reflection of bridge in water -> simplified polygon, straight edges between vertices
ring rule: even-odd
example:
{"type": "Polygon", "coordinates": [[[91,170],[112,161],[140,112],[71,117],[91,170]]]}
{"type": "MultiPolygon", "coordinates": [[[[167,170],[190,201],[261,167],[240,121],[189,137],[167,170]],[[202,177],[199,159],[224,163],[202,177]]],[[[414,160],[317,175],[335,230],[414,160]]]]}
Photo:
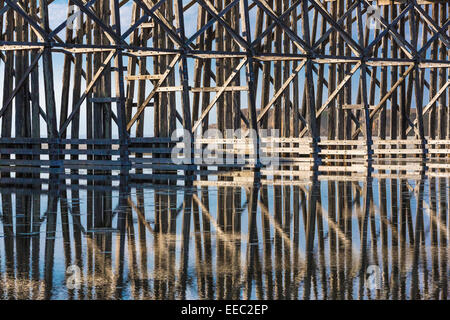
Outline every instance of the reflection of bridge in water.
{"type": "Polygon", "coordinates": [[[178,299],[182,298],[223,299],[255,298],[264,299],[448,299],[448,252],[449,230],[448,222],[449,176],[428,176],[390,175],[365,179],[357,176],[322,176],[283,178],[221,176],[215,181],[197,180],[193,188],[182,188],[171,185],[148,185],[133,183],[124,176],[116,183],[107,176],[103,180],[67,185],[48,184],[38,188],[16,188],[4,185],[1,191],[0,250],[0,298],[139,299],[178,299]],[[72,264],[81,268],[80,288],[68,289],[65,283],[74,275],[65,272],[72,264]],[[366,271],[374,269],[375,273],[365,281],[366,271]]]}

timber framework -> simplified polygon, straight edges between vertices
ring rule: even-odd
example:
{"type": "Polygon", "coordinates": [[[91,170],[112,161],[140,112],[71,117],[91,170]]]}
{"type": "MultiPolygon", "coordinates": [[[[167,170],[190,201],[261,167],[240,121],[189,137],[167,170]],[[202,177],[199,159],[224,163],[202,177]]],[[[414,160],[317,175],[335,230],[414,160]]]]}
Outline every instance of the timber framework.
{"type": "Polygon", "coordinates": [[[23,177],[49,172],[77,178],[84,172],[119,170],[123,173],[132,172],[143,179],[168,179],[184,171],[183,177],[231,168],[260,168],[260,152],[280,155],[282,165],[298,171],[311,169],[328,172],[411,170],[450,171],[449,55],[450,37],[449,2],[445,0],[379,1],[357,0],[175,0],[1,0],[0,5],[0,67],[2,88],[0,155],[1,179],[8,179],[14,171],[23,177]],[[201,149],[212,143],[232,158],[244,153],[246,159],[244,165],[228,164],[211,166],[192,163],[173,164],[173,148],[180,142],[171,135],[178,128],[192,134],[191,147],[201,149]],[[212,127],[223,134],[220,138],[197,137],[212,127]],[[263,129],[277,130],[277,136],[261,135],[263,129]],[[229,129],[240,130],[241,136],[228,136],[229,129]]]}

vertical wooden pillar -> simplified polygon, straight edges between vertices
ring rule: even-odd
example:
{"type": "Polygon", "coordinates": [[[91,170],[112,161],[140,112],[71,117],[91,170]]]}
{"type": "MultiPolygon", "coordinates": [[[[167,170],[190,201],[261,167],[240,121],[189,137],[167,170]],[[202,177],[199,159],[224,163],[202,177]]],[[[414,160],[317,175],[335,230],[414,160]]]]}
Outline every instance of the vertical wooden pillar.
{"type": "MultiPolygon", "coordinates": [[[[82,58],[82,54],[75,54],[74,73],[73,84],[72,107],[73,111],[81,96],[81,87],[82,69],[83,63],[82,58]]],[[[80,131],[80,111],[78,110],[74,116],[71,123],[71,139],[78,139],[80,131]]],[[[74,41],[79,44],[83,44],[83,38],[85,31],[83,27],[83,18],[81,15],[80,20],[80,28],[76,30],[76,35],[74,41]]],[[[73,154],[70,156],[71,160],[79,160],[79,154],[73,154]]],[[[77,150],[80,146],[77,144],[72,144],[71,149],[77,150]]],[[[76,184],[78,183],[78,179],[73,179],[71,183],[76,184]]],[[[75,169],[71,172],[74,174],[78,174],[78,170],[75,169]]]]}
{"type": "MultiPolygon", "coordinates": [[[[398,96],[396,90],[391,97],[391,105],[390,128],[390,139],[393,140],[397,139],[398,133],[397,127],[398,117],[398,96]]],[[[398,66],[391,66],[391,85],[397,82],[398,78],[398,66]]],[[[396,59],[398,56],[398,46],[396,41],[391,41],[391,57],[389,58],[396,59]]],[[[392,3],[389,7],[390,7],[391,20],[395,19],[397,15],[397,5],[392,3]]]]}
{"type": "MultiPolygon", "coordinates": [[[[290,103],[291,99],[290,94],[290,88],[291,87],[287,86],[284,91],[282,98],[282,107],[283,111],[282,122],[282,137],[289,137],[290,135],[291,106],[290,103]]],[[[291,72],[291,63],[288,59],[283,62],[283,69],[282,73],[283,77],[283,84],[287,81],[289,77],[289,73],[291,72]]],[[[287,33],[285,31],[283,34],[283,53],[287,55],[290,53],[290,39],[287,33]]],[[[289,9],[290,4],[290,0],[283,0],[283,7],[282,5],[283,12],[289,9]]],[[[292,29],[292,27],[290,24],[290,20],[286,19],[285,23],[288,27],[292,29]]]]}
{"type": "MultiPolygon", "coordinates": [[[[62,83],[61,101],[60,110],[60,126],[62,126],[67,119],[68,115],[69,107],[70,83],[71,74],[72,66],[72,55],[66,54],[64,57],[62,83]]],[[[73,31],[71,26],[67,26],[65,36],[66,37],[65,42],[69,44],[73,44],[73,31]]],[[[68,1],[68,7],[67,18],[68,20],[73,13],[73,10],[71,10],[73,5],[72,1],[68,1]]],[[[67,134],[67,130],[65,130],[61,133],[61,137],[65,139],[67,134]]]]}
{"type": "MultiPolygon", "coordinates": [[[[115,90],[117,105],[118,128],[120,149],[121,166],[121,173],[126,174],[130,166],[128,148],[128,133],[126,127],[127,123],[125,105],[125,95],[124,78],[123,74],[124,70],[123,63],[123,49],[122,44],[115,42],[117,52],[115,58],[115,83],[116,87],[115,90]]],[[[112,20],[117,34],[121,34],[119,0],[113,0],[112,7],[112,20]]]]}
{"type": "MultiPolygon", "coordinates": [[[[306,61],[305,86],[306,99],[308,110],[308,123],[310,131],[312,137],[313,151],[313,155],[315,162],[315,168],[318,164],[319,159],[318,155],[319,151],[318,146],[320,139],[320,133],[317,126],[315,100],[313,71],[312,58],[313,57],[309,56],[307,62],[306,61]]],[[[308,0],[303,0],[302,4],[304,39],[306,44],[311,47],[310,31],[308,11],[308,0]]],[[[314,54],[311,52],[309,52],[309,55],[314,54]]]]}
{"type": "MultiPolygon", "coordinates": [[[[418,125],[418,132],[419,136],[417,137],[421,142],[422,156],[425,160],[426,152],[425,147],[426,145],[424,128],[423,109],[423,99],[421,87],[421,80],[422,72],[419,66],[419,57],[416,57],[414,72],[414,77],[415,85],[414,89],[415,93],[415,100],[417,117],[418,125]]],[[[416,11],[410,11],[411,19],[411,25],[415,26],[419,20],[416,11]]],[[[414,27],[413,29],[412,37],[413,41],[413,47],[417,49],[417,31],[414,27]]]]}
{"type": "MultiPolygon", "coordinates": [[[[44,78],[45,100],[46,106],[47,128],[47,134],[49,139],[57,139],[59,135],[57,129],[56,106],[54,89],[53,68],[51,48],[45,47],[43,54],[43,74],[44,78]]],[[[49,31],[49,25],[48,2],[45,0],[40,0],[41,24],[42,28],[47,32],[49,31]]],[[[57,151],[58,146],[53,143],[49,145],[50,153],[50,160],[57,160],[58,156],[57,151]]]]}
{"type": "MultiPolygon", "coordinates": [[[[184,46],[179,48],[183,50],[182,54],[179,68],[180,78],[182,89],[182,97],[181,101],[183,113],[183,126],[185,133],[191,135],[190,143],[191,141],[191,162],[192,164],[193,153],[192,155],[193,147],[193,142],[192,127],[191,118],[190,101],[189,94],[188,71],[188,67],[186,54],[188,49],[184,46]]],[[[175,10],[175,17],[178,33],[180,37],[183,42],[185,41],[185,30],[183,10],[183,0],[174,0],[175,10]]],[[[186,173],[186,185],[191,186],[192,184],[193,172],[189,170],[186,173]]]]}
{"type": "MultiPolygon", "coordinates": [[[[399,130],[400,139],[406,139],[406,134],[408,114],[407,110],[406,81],[403,81],[399,88],[400,92],[399,99],[399,103],[400,119],[398,128],[399,130]]],[[[401,37],[405,38],[405,23],[399,23],[400,30],[399,32],[401,37]]],[[[402,66],[399,68],[400,74],[404,74],[406,70],[406,66],[402,66]]],[[[400,58],[405,60],[406,56],[403,51],[400,51],[400,58]]],[[[406,3],[400,6],[400,13],[404,10],[407,5],[406,3]]],[[[412,25],[410,26],[415,28],[414,29],[418,30],[418,26],[412,25]]]]}
{"type": "MultiPolygon", "coordinates": [[[[300,127],[299,106],[300,108],[299,101],[300,97],[299,96],[299,92],[300,88],[299,83],[299,78],[297,75],[293,81],[293,94],[292,111],[293,115],[292,116],[293,120],[292,135],[294,137],[298,137],[300,132],[300,127]]],[[[297,7],[291,12],[291,19],[292,29],[296,35],[298,32],[298,25],[297,12],[298,14],[297,7]]],[[[298,50],[295,44],[292,48],[292,53],[297,55],[298,50]]],[[[293,61],[292,69],[295,70],[298,65],[298,61],[293,61]]],[[[264,102],[263,105],[267,105],[264,102]]],[[[324,25],[325,27],[325,22],[324,25]]]]}
{"type": "MultiPolygon", "coordinates": [[[[280,96],[274,103],[273,108],[274,108],[273,119],[273,129],[278,130],[278,135],[282,136],[281,128],[282,114],[282,100],[280,96]]],[[[279,60],[274,61],[273,74],[273,87],[274,92],[278,92],[282,85],[282,62],[279,60]]],[[[272,52],[276,54],[282,54],[282,39],[283,35],[281,27],[278,24],[274,29],[274,47],[272,52]]],[[[274,0],[274,11],[277,15],[277,16],[281,15],[281,4],[282,0],[274,0]]]]}
{"type": "MultiPolygon", "coordinates": [[[[362,97],[364,110],[364,134],[366,142],[367,154],[367,159],[369,163],[368,174],[370,175],[371,171],[372,149],[372,130],[370,114],[369,110],[369,106],[367,86],[367,71],[366,58],[363,53],[362,61],[360,70],[361,80],[362,97]]],[[[364,47],[364,39],[361,8],[362,3],[357,7],[359,43],[361,47],[364,47]]]]}
{"type": "Polygon", "coordinates": [[[257,126],[256,103],[256,97],[254,77],[254,64],[253,55],[254,53],[251,47],[250,21],[248,4],[248,0],[240,0],[240,13],[242,21],[241,29],[243,38],[246,42],[248,47],[247,50],[247,55],[246,76],[248,88],[248,92],[249,128],[256,134],[254,146],[256,150],[254,150],[255,160],[255,169],[259,170],[261,166],[260,159],[259,148],[260,150],[260,140],[259,131],[257,126]]]}
{"type": "MultiPolygon", "coordinates": [[[[225,105],[223,95],[218,100],[216,104],[217,113],[217,127],[219,131],[223,134],[225,128],[224,119],[224,109],[225,105]]],[[[215,72],[216,81],[215,82],[217,87],[223,86],[225,80],[224,71],[224,59],[220,58],[216,58],[216,74],[215,72]]],[[[215,30],[215,47],[217,51],[224,51],[224,28],[221,23],[217,23],[215,30]]],[[[223,0],[215,0],[215,7],[218,12],[222,11],[223,7],[223,0]]],[[[223,146],[218,145],[222,148],[223,146]]]]}
{"type": "MultiPolygon", "coordinates": [[[[10,50],[5,53],[4,70],[3,89],[3,108],[6,108],[4,112],[1,120],[2,124],[1,131],[1,138],[7,138],[11,137],[12,133],[12,104],[5,106],[5,104],[9,98],[13,91],[13,84],[14,62],[14,51],[10,50]]],[[[4,41],[14,41],[14,12],[10,9],[6,14],[6,21],[4,37],[4,41]]],[[[2,154],[0,159],[10,159],[10,154],[2,154]]],[[[9,177],[11,173],[7,172],[1,172],[1,177],[9,177]]]]}
{"type": "MultiPolygon", "coordinates": [[[[232,113],[233,129],[236,130],[241,128],[241,91],[232,91],[232,113]]],[[[239,30],[240,24],[239,7],[235,5],[231,10],[232,17],[231,26],[232,30],[239,30]]],[[[231,67],[233,70],[236,69],[239,64],[240,60],[235,58],[231,61],[231,67]]],[[[233,52],[238,51],[240,46],[234,41],[232,41],[231,46],[233,52]]],[[[240,86],[240,77],[236,76],[231,84],[235,86],[240,86]]]]}
{"type": "MultiPolygon", "coordinates": [[[[450,134],[450,115],[447,97],[444,93],[440,97],[438,104],[438,131],[439,139],[445,139],[446,133],[446,128],[450,134]]],[[[441,2],[440,7],[440,20],[442,26],[448,21],[448,16],[450,7],[448,3],[441,2]]],[[[439,70],[439,87],[442,88],[448,80],[448,73],[447,68],[441,67],[439,70]]],[[[441,61],[449,60],[448,51],[449,50],[443,42],[441,42],[440,51],[440,55],[439,57],[441,61]]],[[[449,36],[448,29],[447,27],[447,32],[443,34],[449,36]]]]}
{"type": "MultiPolygon", "coordinates": [[[[336,138],[336,99],[333,99],[330,104],[328,108],[327,115],[328,119],[327,123],[328,133],[328,139],[331,140],[336,138]]],[[[333,63],[328,66],[328,97],[335,91],[336,87],[336,64],[333,63]]],[[[336,32],[332,32],[329,37],[329,49],[330,55],[336,55],[336,32]]],[[[335,20],[337,16],[337,3],[334,1],[330,3],[331,11],[331,17],[335,20]]]]}
{"type": "MultiPolygon", "coordinates": [[[[386,134],[387,112],[387,103],[385,102],[382,106],[379,117],[378,128],[378,137],[381,139],[386,139],[386,134]]],[[[385,96],[388,91],[387,89],[388,83],[387,85],[388,79],[388,68],[389,67],[385,66],[381,68],[380,91],[380,95],[381,97],[385,96]]],[[[382,57],[387,59],[388,55],[388,40],[385,36],[382,41],[382,57]]],[[[384,6],[384,16],[388,16],[389,10],[388,6],[384,6]]]]}

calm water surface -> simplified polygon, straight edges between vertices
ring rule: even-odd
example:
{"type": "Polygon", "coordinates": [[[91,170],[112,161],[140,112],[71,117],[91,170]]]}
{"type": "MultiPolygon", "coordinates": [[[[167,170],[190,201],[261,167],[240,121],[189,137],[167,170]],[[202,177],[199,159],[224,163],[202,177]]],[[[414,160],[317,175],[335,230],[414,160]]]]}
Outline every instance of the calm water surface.
{"type": "Polygon", "coordinates": [[[289,181],[282,184],[229,184],[222,182],[215,185],[179,189],[151,185],[128,189],[110,189],[102,185],[85,188],[42,191],[25,188],[0,188],[0,299],[414,299],[447,299],[449,273],[448,252],[449,230],[449,178],[400,179],[394,176],[389,179],[368,179],[361,181],[337,181],[329,178],[317,181],[289,181]]]}

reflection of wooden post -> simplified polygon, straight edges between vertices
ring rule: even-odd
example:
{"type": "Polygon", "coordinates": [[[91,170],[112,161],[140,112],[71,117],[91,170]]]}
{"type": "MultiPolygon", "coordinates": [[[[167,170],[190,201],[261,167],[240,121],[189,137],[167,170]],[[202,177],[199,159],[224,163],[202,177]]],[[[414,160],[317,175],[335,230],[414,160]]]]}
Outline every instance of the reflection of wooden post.
{"type": "MultiPolygon", "coordinates": [[[[232,187],[225,187],[224,204],[224,229],[225,233],[230,235],[232,234],[233,216],[233,203],[232,187]]],[[[232,291],[232,272],[230,269],[225,275],[225,299],[231,299],[232,291]]],[[[226,250],[225,253],[224,261],[231,261],[232,257],[232,253],[230,250],[226,250]]],[[[230,176],[227,180],[233,179],[230,176]]]]}
{"type": "Polygon", "coordinates": [[[368,265],[367,264],[367,240],[368,222],[370,217],[370,213],[373,209],[372,186],[372,180],[369,176],[364,183],[363,201],[364,201],[363,205],[361,226],[360,229],[361,254],[360,259],[360,274],[359,293],[358,298],[363,300],[364,294],[364,290],[366,286],[365,280],[367,273],[366,273],[368,265]]]}
{"type": "MultiPolygon", "coordinates": [[[[282,248],[283,244],[282,239],[282,233],[278,229],[274,231],[274,245],[275,267],[275,299],[283,299],[282,276],[282,248]]],[[[282,225],[282,191],[281,186],[277,185],[273,185],[274,191],[273,190],[274,197],[273,202],[274,210],[274,220],[277,225],[282,225]]]]}
{"type": "MultiPolygon", "coordinates": [[[[211,231],[209,219],[207,219],[207,213],[202,210],[202,222],[204,241],[205,264],[206,284],[206,299],[213,299],[214,295],[213,273],[212,264],[212,254],[211,235],[211,231]]],[[[201,192],[202,203],[205,205],[205,208],[209,209],[209,195],[207,187],[202,187],[201,192]]]]}
{"type": "Polygon", "coordinates": [[[140,290],[140,287],[138,279],[138,271],[139,271],[137,263],[136,246],[136,241],[135,236],[133,216],[131,208],[128,207],[127,210],[126,220],[127,240],[127,245],[128,259],[127,257],[128,273],[129,283],[131,295],[134,299],[138,299],[138,295],[140,290]]]}
{"type": "Polygon", "coordinates": [[[387,204],[386,185],[387,179],[379,179],[379,196],[380,218],[381,222],[380,229],[381,238],[382,254],[382,280],[383,291],[386,295],[381,298],[387,299],[389,282],[389,259],[388,252],[389,254],[388,241],[388,231],[387,208],[387,204]]]}
{"type": "MultiPolygon", "coordinates": [[[[173,241],[169,241],[168,245],[169,249],[168,266],[169,279],[168,284],[169,288],[168,297],[171,299],[175,299],[176,289],[175,283],[176,273],[176,243],[173,241]]],[[[172,239],[176,239],[177,219],[178,210],[177,207],[177,192],[170,192],[169,197],[169,219],[168,236],[172,239]]]]}
{"type": "Polygon", "coordinates": [[[53,272],[54,260],[55,240],[57,224],[57,211],[58,197],[51,188],[48,195],[47,217],[46,230],[45,253],[45,257],[44,264],[45,268],[44,272],[45,286],[44,299],[50,299],[53,294],[53,272]]]}
{"type": "MultiPolygon", "coordinates": [[[[30,246],[29,243],[29,237],[24,236],[29,232],[29,220],[30,214],[29,209],[30,209],[28,201],[29,199],[28,195],[24,194],[16,194],[15,208],[16,206],[15,215],[15,222],[16,228],[15,237],[15,246],[16,250],[15,254],[16,258],[16,280],[21,281],[28,280],[29,274],[29,257],[28,250],[30,246]]],[[[25,291],[19,289],[16,294],[18,299],[26,299],[29,297],[24,295],[25,291]]]]}
{"type": "MultiPolygon", "coordinates": [[[[353,205],[352,182],[346,181],[344,186],[345,190],[344,194],[345,200],[345,236],[346,240],[344,244],[345,246],[345,264],[346,268],[345,273],[346,285],[346,299],[350,299],[352,296],[352,277],[353,253],[352,248],[353,244],[352,239],[352,229],[353,209],[353,205]]],[[[374,241],[375,247],[375,251],[374,255],[376,255],[376,234],[374,231],[372,234],[374,241]]],[[[373,211],[373,219],[375,219],[375,214],[373,211]]],[[[373,229],[375,229],[375,226],[373,222],[373,229]]]]}
{"type": "Polygon", "coordinates": [[[310,299],[311,282],[315,267],[314,254],[315,226],[316,217],[318,208],[317,202],[319,201],[320,197],[320,184],[318,181],[314,181],[311,186],[308,195],[308,215],[306,223],[306,230],[305,234],[306,240],[305,248],[306,252],[306,267],[304,285],[304,290],[303,299],[310,299]]]}
{"type": "MultiPolygon", "coordinates": [[[[322,205],[320,205],[319,212],[317,219],[317,226],[318,242],[319,262],[320,276],[321,278],[322,296],[323,301],[328,299],[328,290],[327,273],[327,269],[325,257],[325,252],[326,250],[325,245],[324,224],[323,226],[324,213],[322,210],[322,205]]],[[[321,204],[321,199],[319,199],[319,200],[321,204]]]]}
{"type": "MultiPolygon", "coordinates": [[[[7,279],[15,279],[15,272],[14,268],[15,264],[14,247],[13,207],[12,202],[12,198],[11,194],[2,193],[2,220],[4,237],[5,259],[5,273],[7,279]]],[[[5,287],[6,294],[10,297],[14,297],[14,286],[8,280],[5,287]]]]}
{"type": "MultiPolygon", "coordinates": [[[[339,294],[338,299],[344,299],[345,290],[344,286],[345,282],[345,244],[342,238],[338,236],[338,258],[337,269],[339,282],[338,285],[338,292],[339,294]]],[[[338,181],[337,200],[337,230],[339,234],[344,234],[345,230],[345,217],[346,213],[345,204],[345,194],[344,181],[338,181]]]]}
{"type": "MultiPolygon", "coordinates": [[[[337,259],[336,232],[334,228],[328,228],[329,248],[329,256],[330,266],[330,299],[337,299],[337,279],[338,281],[337,272],[337,259]]],[[[332,223],[336,223],[336,183],[333,181],[328,181],[328,220],[332,222],[332,223]]]]}
{"type": "Polygon", "coordinates": [[[246,258],[247,256],[246,273],[244,296],[244,299],[249,300],[252,296],[252,284],[253,280],[257,280],[256,274],[258,267],[258,254],[259,248],[258,244],[257,221],[258,189],[258,187],[251,187],[247,194],[248,202],[248,228],[247,249],[246,258]]]}
{"type": "MultiPolygon", "coordinates": [[[[146,235],[147,237],[146,228],[143,219],[138,219],[138,231],[140,263],[140,278],[142,286],[141,288],[142,292],[141,298],[147,298],[150,296],[149,291],[148,275],[147,260],[148,262],[147,253],[147,242],[146,235]]],[[[137,206],[144,216],[145,221],[145,205],[144,190],[141,188],[136,189],[137,206]]]]}
{"type": "Polygon", "coordinates": [[[285,273],[284,277],[285,297],[289,301],[291,298],[291,254],[290,250],[291,236],[290,229],[291,231],[291,205],[290,207],[291,199],[291,191],[290,193],[291,186],[283,186],[283,209],[284,213],[283,222],[283,231],[287,238],[284,242],[284,269],[285,273]]]}
{"type": "MultiPolygon", "coordinates": [[[[88,230],[93,228],[94,223],[93,210],[93,195],[94,193],[92,189],[87,189],[86,212],[86,227],[88,230]]],[[[86,247],[87,255],[87,277],[90,277],[93,273],[93,263],[94,265],[93,258],[93,241],[87,241],[86,247]]],[[[92,290],[88,290],[87,294],[87,298],[90,299],[92,298],[93,288],[92,290]]],[[[90,235],[87,236],[90,237],[90,235]]],[[[92,238],[89,239],[92,240],[92,238]]]]}
{"type": "Polygon", "coordinates": [[[426,244],[425,228],[424,227],[425,223],[424,222],[424,215],[422,215],[422,218],[419,226],[420,226],[419,230],[420,238],[420,248],[421,246],[420,254],[422,258],[422,261],[421,261],[423,268],[422,267],[423,272],[422,279],[423,277],[423,282],[424,286],[428,286],[428,281],[429,277],[428,272],[428,259],[426,251],[427,251],[426,244]]]}
{"type": "Polygon", "coordinates": [[[233,209],[232,216],[233,214],[232,223],[232,233],[235,245],[235,250],[234,254],[232,258],[232,263],[234,267],[232,273],[233,271],[233,280],[232,278],[233,288],[232,299],[240,299],[240,287],[241,265],[241,244],[242,240],[241,227],[241,215],[242,211],[241,204],[241,195],[242,191],[241,187],[234,187],[233,190],[233,209]]]}
{"type": "MultiPolygon", "coordinates": [[[[224,299],[224,288],[225,284],[224,273],[222,269],[226,264],[224,256],[225,254],[225,245],[224,240],[221,238],[216,240],[216,289],[217,287],[216,299],[224,299]]],[[[224,212],[225,200],[225,187],[218,187],[217,202],[217,221],[218,227],[222,230],[224,230],[225,222],[224,212]]]]}
{"type": "Polygon", "coordinates": [[[391,273],[391,277],[392,299],[398,299],[399,279],[398,254],[398,211],[399,213],[398,204],[398,197],[397,199],[398,191],[398,180],[394,178],[390,182],[391,188],[390,192],[391,198],[391,251],[392,270],[391,273]]]}
{"type": "MultiPolygon", "coordinates": [[[[154,260],[154,270],[153,274],[154,280],[154,285],[153,292],[156,299],[161,299],[161,292],[162,282],[160,277],[161,269],[160,264],[161,248],[160,244],[161,240],[161,222],[160,218],[161,212],[161,208],[159,205],[155,208],[154,219],[155,223],[154,228],[155,233],[153,238],[154,260]]],[[[161,203],[160,197],[162,196],[158,192],[154,192],[154,203],[157,204],[161,203]]]]}
{"type": "MultiPolygon", "coordinates": [[[[261,220],[263,239],[263,248],[264,252],[263,256],[264,262],[265,286],[266,295],[266,299],[273,299],[273,283],[272,260],[272,251],[270,225],[269,217],[266,215],[261,215],[261,220]]],[[[268,189],[267,185],[263,185],[261,191],[261,202],[268,208],[268,189]]]]}
{"type": "Polygon", "coordinates": [[[192,195],[185,193],[184,197],[183,206],[183,212],[181,236],[181,250],[180,255],[179,280],[178,288],[179,295],[182,300],[186,299],[187,274],[187,270],[189,261],[190,230],[191,226],[191,215],[192,195]]]}
{"type": "MultiPolygon", "coordinates": [[[[412,266],[411,287],[411,299],[420,299],[419,292],[419,274],[418,274],[420,250],[420,233],[421,225],[423,222],[423,199],[424,183],[421,179],[418,183],[418,192],[416,202],[417,200],[416,209],[416,225],[415,236],[416,242],[415,240],[414,246],[412,266]]],[[[430,195],[430,199],[433,195],[430,195]]]]}
{"type": "MultiPolygon", "coordinates": [[[[439,295],[439,258],[437,253],[439,244],[438,241],[438,225],[437,221],[438,217],[437,203],[436,182],[436,178],[431,176],[429,183],[429,198],[430,206],[429,204],[430,227],[430,237],[431,259],[432,281],[433,285],[431,289],[432,294],[430,295],[434,299],[438,299],[439,295]]],[[[419,198],[421,195],[418,195],[419,198]]]]}
{"type": "MultiPolygon", "coordinates": [[[[71,213],[73,229],[73,236],[75,251],[75,261],[77,266],[83,271],[83,264],[84,266],[83,259],[84,259],[83,250],[82,235],[80,213],[81,215],[80,202],[78,201],[73,201],[71,208],[71,213]]],[[[85,299],[85,292],[84,283],[82,281],[80,290],[78,290],[78,299],[85,299]]],[[[72,199],[80,199],[80,194],[78,189],[72,189],[71,192],[72,199]]]]}
{"type": "MultiPolygon", "coordinates": [[[[63,239],[63,243],[65,263],[65,270],[72,264],[72,259],[70,230],[68,213],[69,209],[67,194],[67,190],[62,190],[61,193],[60,209],[61,211],[61,226],[63,239]]],[[[73,299],[74,293],[73,289],[68,289],[68,294],[70,299],[73,299]]],[[[67,274],[66,277],[67,280],[67,274]]]]}
{"type": "Polygon", "coordinates": [[[195,252],[195,256],[196,268],[195,266],[197,280],[198,296],[199,299],[205,299],[205,283],[203,262],[202,245],[202,241],[200,228],[201,224],[199,213],[199,208],[198,204],[194,200],[192,208],[194,229],[195,252]]]}
{"type": "MultiPolygon", "coordinates": [[[[31,261],[32,265],[31,274],[31,278],[36,284],[40,278],[40,264],[39,266],[40,258],[40,241],[41,236],[40,229],[41,225],[40,218],[40,214],[41,194],[36,192],[32,196],[32,228],[31,232],[36,235],[32,237],[31,250],[31,261]]],[[[31,299],[37,299],[39,295],[39,286],[37,285],[33,286],[31,299]]],[[[2,203],[4,200],[2,197],[2,203]]],[[[3,209],[3,213],[5,212],[3,209]]]]}
{"type": "Polygon", "coordinates": [[[441,294],[440,299],[447,299],[448,291],[448,277],[447,273],[448,261],[447,262],[448,256],[448,249],[449,232],[447,228],[447,219],[448,209],[447,198],[448,200],[447,192],[448,186],[445,178],[439,178],[439,207],[440,215],[439,219],[441,224],[440,233],[439,247],[440,253],[441,271],[440,280],[441,294]]]}
{"type": "Polygon", "coordinates": [[[128,181],[127,176],[121,176],[120,182],[119,193],[119,208],[122,208],[118,213],[117,224],[117,228],[119,232],[116,236],[116,268],[115,273],[116,277],[114,287],[115,287],[114,298],[119,300],[122,296],[123,292],[123,280],[125,252],[126,223],[127,211],[131,210],[127,204],[127,200],[129,196],[128,181]]]}
{"type": "Polygon", "coordinates": [[[399,211],[399,221],[400,253],[400,260],[399,264],[400,272],[400,299],[406,299],[406,234],[407,212],[409,204],[409,195],[406,189],[406,185],[402,179],[400,179],[400,189],[399,200],[400,204],[399,211]]]}

